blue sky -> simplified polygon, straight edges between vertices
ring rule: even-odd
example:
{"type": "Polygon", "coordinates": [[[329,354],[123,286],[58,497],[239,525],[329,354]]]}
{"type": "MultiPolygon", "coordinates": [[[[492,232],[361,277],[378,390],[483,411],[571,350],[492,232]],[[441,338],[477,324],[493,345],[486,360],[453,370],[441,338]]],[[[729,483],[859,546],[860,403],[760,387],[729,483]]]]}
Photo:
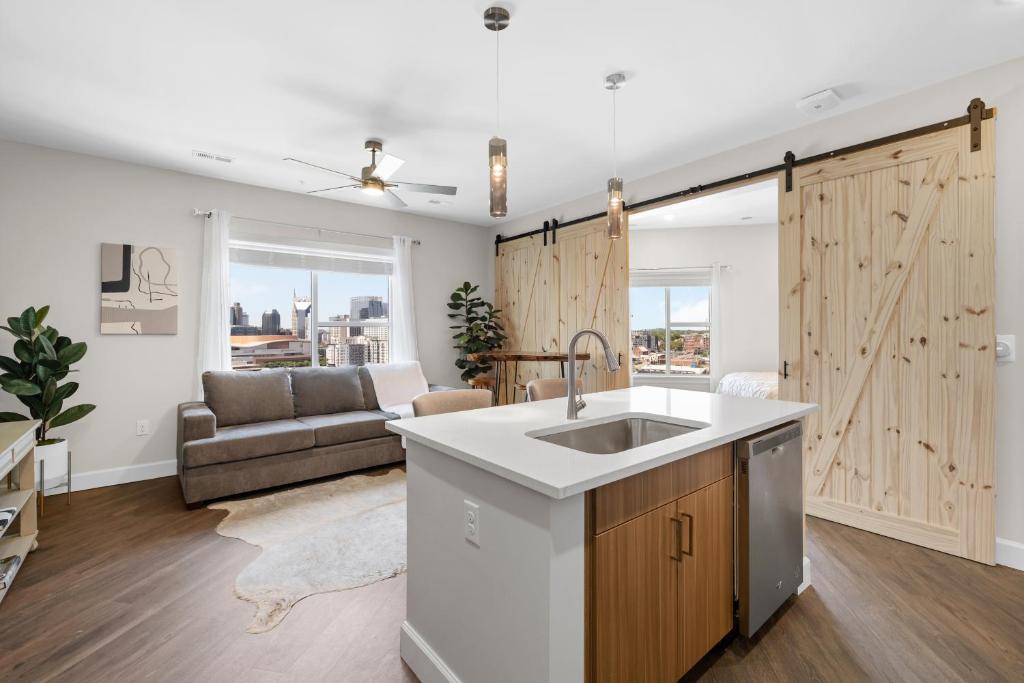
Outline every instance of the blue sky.
{"type": "MultiPolygon", "coordinates": [[[[310,275],[308,271],[245,265],[232,263],[230,268],[231,278],[231,300],[240,302],[244,310],[250,317],[250,324],[258,325],[264,311],[275,308],[280,312],[283,327],[290,324],[292,293],[294,289],[299,296],[310,296],[310,275]]],[[[321,273],[319,277],[319,312],[321,320],[326,320],[330,315],[350,313],[350,297],[362,295],[376,295],[388,298],[388,280],[386,276],[336,273],[321,273]]]]}
{"type": "MultiPolygon", "coordinates": [[[[635,287],[630,289],[630,304],[631,330],[659,328],[664,327],[664,289],[659,287],[635,287]]],[[[699,322],[708,320],[710,295],[708,287],[673,287],[671,291],[671,299],[672,321],[677,322],[699,322]]]]}

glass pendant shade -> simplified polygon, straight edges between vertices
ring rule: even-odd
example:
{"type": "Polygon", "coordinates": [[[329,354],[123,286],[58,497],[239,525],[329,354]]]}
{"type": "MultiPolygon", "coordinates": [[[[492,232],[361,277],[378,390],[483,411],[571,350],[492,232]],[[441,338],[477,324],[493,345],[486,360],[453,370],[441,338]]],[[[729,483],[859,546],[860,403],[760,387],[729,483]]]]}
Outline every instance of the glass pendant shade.
{"type": "Polygon", "coordinates": [[[607,234],[610,239],[618,239],[623,236],[624,212],[624,204],[622,196],[623,186],[622,178],[618,177],[613,177],[608,180],[607,234]]]}
{"type": "Polygon", "coordinates": [[[489,142],[490,194],[490,216],[497,218],[507,216],[507,141],[497,136],[491,138],[489,142]]]}

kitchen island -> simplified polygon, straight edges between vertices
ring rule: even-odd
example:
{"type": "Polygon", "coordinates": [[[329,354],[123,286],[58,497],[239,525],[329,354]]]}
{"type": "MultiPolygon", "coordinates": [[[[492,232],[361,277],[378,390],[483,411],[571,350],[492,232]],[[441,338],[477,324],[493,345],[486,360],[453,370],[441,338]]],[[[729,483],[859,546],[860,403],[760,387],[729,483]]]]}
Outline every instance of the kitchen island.
{"type": "Polygon", "coordinates": [[[675,680],[733,627],[732,442],[800,418],[816,410],[816,406],[651,387],[636,387],[588,395],[579,420],[565,419],[566,399],[543,401],[390,422],[387,428],[407,438],[408,508],[408,598],[401,647],[402,657],[425,683],[436,681],[528,681],[675,680]],[[635,441],[616,445],[623,434],[635,441]]]}

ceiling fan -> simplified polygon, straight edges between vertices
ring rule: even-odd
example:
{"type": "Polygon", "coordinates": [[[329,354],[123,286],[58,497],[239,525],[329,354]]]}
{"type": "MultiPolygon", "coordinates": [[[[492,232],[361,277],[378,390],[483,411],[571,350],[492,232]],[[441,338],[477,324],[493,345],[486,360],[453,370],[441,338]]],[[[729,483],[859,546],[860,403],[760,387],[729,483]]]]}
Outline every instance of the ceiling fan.
{"type": "Polygon", "coordinates": [[[389,178],[404,164],[403,160],[383,152],[381,141],[372,139],[365,142],[364,148],[371,153],[371,164],[362,168],[360,177],[290,157],[284,160],[336,174],[356,182],[349,184],[310,191],[306,194],[315,194],[343,189],[361,189],[364,194],[373,197],[384,197],[388,204],[396,209],[408,206],[392,189],[430,194],[455,195],[458,187],[404,182],[388,182],[389,178]]]}

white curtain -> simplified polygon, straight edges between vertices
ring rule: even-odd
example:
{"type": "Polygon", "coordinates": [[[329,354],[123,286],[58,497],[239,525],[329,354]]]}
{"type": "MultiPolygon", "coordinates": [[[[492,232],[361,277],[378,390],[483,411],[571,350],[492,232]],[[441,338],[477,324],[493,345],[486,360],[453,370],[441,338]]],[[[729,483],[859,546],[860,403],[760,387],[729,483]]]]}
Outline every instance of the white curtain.
{"type": "Polygon", "coordinates": [[[392,299],[390,305],[390,312],[392,324],[392,332],[390,358],[391,362],[419,361],[414,302],[414,292],[412,272],[412,249],[414,240],[409,237],[395,235],[393,239],[394,253],[394,261],[392,277],[392,299]]]}
{"type": "Polygon", "coordinates": [[[230,369],[231,365],[229,334],[230,328],[229,228],[231,213],[221,210],[212,210],[204,222],[203,252],[198,339],[194,396],[196,400],[203,400],[203,392],[201,376],[204,371],[230,369]]]}
{"type": "Polygon", "coordinates": [[[710,384],[709,391],[715,392],[719,381],[722,376],[721,368],[722,352],[722,338],[721,334],[722,326],[720,313],[721,291],[721,265],[716,261],[711,267],[710,336],[710,384]]]}

